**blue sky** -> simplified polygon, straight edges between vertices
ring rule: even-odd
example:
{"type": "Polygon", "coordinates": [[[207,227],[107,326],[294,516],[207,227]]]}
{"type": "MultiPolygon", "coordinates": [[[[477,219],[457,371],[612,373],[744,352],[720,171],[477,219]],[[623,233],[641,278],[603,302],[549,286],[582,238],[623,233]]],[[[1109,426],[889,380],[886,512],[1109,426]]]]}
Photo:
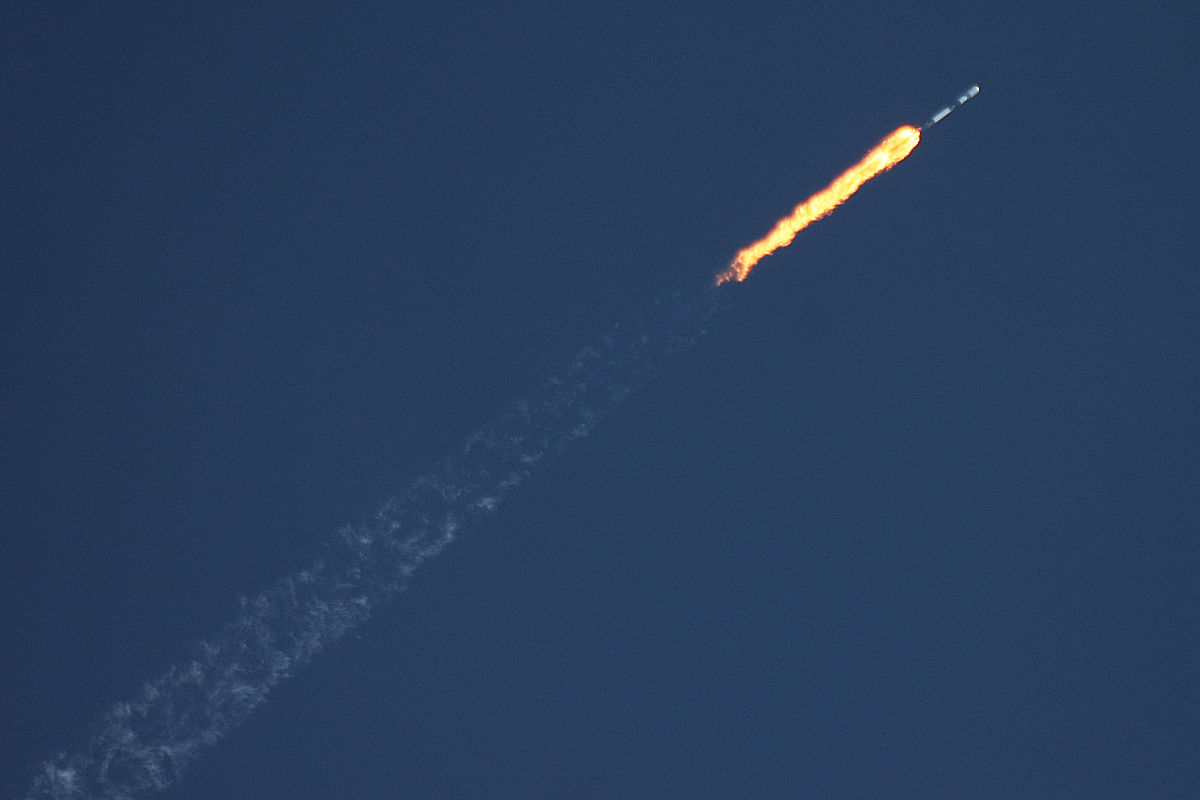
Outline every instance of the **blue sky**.
{"type": "Polygon", "coordinates": [[[676,290],[701,290],[732,256],[900,124],[917,124],[976,82],[981,95],[928,133],[915,152],[730,290],[706,336],[416,575],[401,596],[274,691],[249,720],[195,761],[165,797],[677,797],[682,798],[1187,797],[1197,783],[1200,554],[1200,298],[1194,55],[1197,15],[1187,4],[1075,6],[704,4],[466,6],[462,4],[260,5],[43,3],[11,13],[0,47],[5,108],[0,463],[0,790],[19,798],[39,761],[84,743],[88,725],[235,618],[240,600],[313,563],[339,527],[370,513],[616,325],[676,290]]]}

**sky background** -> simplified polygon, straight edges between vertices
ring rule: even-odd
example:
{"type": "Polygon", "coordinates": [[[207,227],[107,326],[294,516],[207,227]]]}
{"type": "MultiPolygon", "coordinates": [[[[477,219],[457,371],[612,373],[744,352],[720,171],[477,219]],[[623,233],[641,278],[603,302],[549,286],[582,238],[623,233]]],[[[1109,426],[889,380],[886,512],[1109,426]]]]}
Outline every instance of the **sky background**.
{"type": "Polygon", "coordinates": [[[309,564],[338,527],[368,512],[557,370],[576,350],[672,289],[703,286],[731,257],[900,124],[919,124],[973,83],[982,93],[929,132],[913,154],[758,268],[708,335],[472,532],[420,569],[403,596],[275,691],[252,718],[198,760],[166,798],[1094,798],[1190,798],[1200,782],[1200,138],[1195,3],[723,3],[560,4],[56,3],[8,3],[0,35],[3,178],[0,224],[0,796],[17,797],[38,761],[77,744],[86,725],[234,617],[238,600],[309,564]]]}

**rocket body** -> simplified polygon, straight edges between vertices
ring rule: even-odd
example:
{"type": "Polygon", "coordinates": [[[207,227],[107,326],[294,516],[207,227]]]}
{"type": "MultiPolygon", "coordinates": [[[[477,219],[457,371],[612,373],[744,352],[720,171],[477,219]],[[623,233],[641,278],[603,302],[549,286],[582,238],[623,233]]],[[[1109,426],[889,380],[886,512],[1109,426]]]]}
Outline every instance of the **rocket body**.
{"type": "Polygon", "coordinates": [[[922,130],[927,130],[931,127],[939,122],[956,109],[979,93],[979,86],[973,85],[960,95],[953,104],[943,108],[937,112],[922,126],[922,130]]]}

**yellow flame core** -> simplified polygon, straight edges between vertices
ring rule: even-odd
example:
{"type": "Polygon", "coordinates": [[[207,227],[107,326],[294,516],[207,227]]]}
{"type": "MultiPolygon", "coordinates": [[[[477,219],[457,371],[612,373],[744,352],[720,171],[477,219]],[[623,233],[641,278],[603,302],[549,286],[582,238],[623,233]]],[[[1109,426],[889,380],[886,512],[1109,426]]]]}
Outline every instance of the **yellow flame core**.
{"type": "Polygon", "coordinates": [[[861,185],[879,173],[890,168],[908,156],[920,141],[920,130],[911,126],[902,126],[890,134],[874,148],[859,162],[840,175],[827,187],[796,207],[791,215],[780,220],[768,235],[740,251],[730,266],[716,277],[716,286],[731,280],[743,281],[762,258],[792,242],[798,232],[813,222],[827,215],[857,191],[861,185]]]}

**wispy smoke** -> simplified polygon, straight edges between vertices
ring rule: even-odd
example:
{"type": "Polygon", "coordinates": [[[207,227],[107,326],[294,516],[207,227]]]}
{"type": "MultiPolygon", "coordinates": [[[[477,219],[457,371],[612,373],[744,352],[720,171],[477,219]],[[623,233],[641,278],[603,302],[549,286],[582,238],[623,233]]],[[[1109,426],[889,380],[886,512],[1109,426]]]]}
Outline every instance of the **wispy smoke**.
{"type": "Polygon", "coordinates": [[[196,644],[194,658],[177,664],[144,687],[136,699],[116,704],[98,720],[88,741],[77,751],[61,753],[41,766],[26,796],[27,800],[78,798],[135,799],[170,787],[194,758],[247,718],[280,680],[288,677],[348,631],[364,623],[375,607],[393,597],[421,563],[438,554],[456,535],[486,519],[502,501],[551,458],[591,431],[600,419],[657,373],[664,359],[691,345],[703,334],[719,303],[713,290],[690,296],[673,295],[577,354],[560,376],[546,381],[535,394],[469,438],[461,450],[360,523],[342,528],[322,559],[242,603],[239,615],[216,637],[196,644]]]}

